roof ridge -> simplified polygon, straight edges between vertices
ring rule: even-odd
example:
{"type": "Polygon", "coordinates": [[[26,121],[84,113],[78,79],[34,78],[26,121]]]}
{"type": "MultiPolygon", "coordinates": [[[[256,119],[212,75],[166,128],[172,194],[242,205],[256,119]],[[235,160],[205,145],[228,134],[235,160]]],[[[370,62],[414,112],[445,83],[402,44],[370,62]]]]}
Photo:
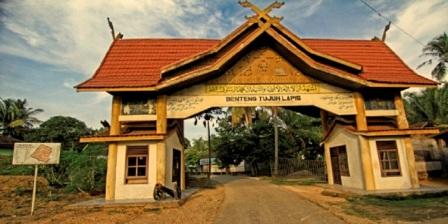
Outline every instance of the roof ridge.
{"type": "Polygon", "coordinates": [[[167,41],[171,40],[176,41],[188,40],[205,41],[221,41],[221,39],[196,38],[185,38],[177,37],[169,38],[171,37],[165,38],[161,38],[158,37],[154,38],[131,38],[121,39],[117,41],[134,41],[151,40],[157,40],[162,41],[167,40],[167,41]]]}
{"type": "Polygon", "coordinates": [[[301,38],[299,39],[305,40],[309,40],[326,41],[350,41],[357,42],[355,41],[371,42],[378,43],[376,42],[383,43],[385,42],[375,40],[363,39],[339,39],[323,38],[301,38]]]}

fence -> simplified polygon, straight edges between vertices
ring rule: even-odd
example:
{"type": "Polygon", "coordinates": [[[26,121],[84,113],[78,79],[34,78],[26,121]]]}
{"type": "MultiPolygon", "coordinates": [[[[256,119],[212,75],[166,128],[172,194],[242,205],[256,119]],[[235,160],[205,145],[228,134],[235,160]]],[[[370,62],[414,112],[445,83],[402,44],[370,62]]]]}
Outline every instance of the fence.
{"type": "MultiPolygon", "coordinates": [[[[322,180],[326,180],[327,176],[326,171],[325,161],[321,160],[307,160],[288,158],[279,158],[278,172],[278,176],[283,176],[306,177],[313,177],[318,178],[322,180]]],[[[274,174],[274,164],[272,161],[271,166],[271,173],[274,174]]]]}

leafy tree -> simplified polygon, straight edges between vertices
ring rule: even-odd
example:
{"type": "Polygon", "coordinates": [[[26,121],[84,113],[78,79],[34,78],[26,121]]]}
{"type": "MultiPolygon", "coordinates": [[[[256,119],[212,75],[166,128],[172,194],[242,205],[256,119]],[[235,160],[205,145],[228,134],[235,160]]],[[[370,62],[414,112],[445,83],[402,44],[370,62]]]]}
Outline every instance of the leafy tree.
{"type": "Polygon", "coordinates": [[[423,51],[422,56],[427,57],[431,57],[418,66],[419,68],[425,65],[431,65],[435,60],[436,65],[431,73],[433,77],[442,82],[447,73],[448,57],[448,36],[444,31],[444,33],[436,37],[426,44],[422,51],[423,51]]]}
{"type": "Polygon", "coordinates": [[[186,160],[186,164],[189,166],[196,166],[199,164],[199,160],[208,156],[208,142],[201,137],[197,139],[193,139],[191,142],[191,147],[187,148],[185,152],[186,160]]]}
{"type": "Polygon", "coordinates": [[[7,135],[22,139],[25,131],[29,130],[36,124],[41,123],[38,119],[33,116],[44,111],[41,109],[36,109],[29,107],[26,99],[21,100],[21,99],[14,100],[14,99],[0,99],[0,133],[3,135],[7,135]]]}
{"type": "Polygon", "coordinates": [[[445,85],[439,88],[429,88],[422,91],[418,93],[414,92],[405,94],[405,107],[408,118],[411,123],[424,122],[428,122],[433,125],[438,126],[448,126],[448,86],[445,85]]]}
{"type": "MultiPolygon", "coordinates": [[[[242,124],[232,126],[230,118],[221,120],[216,130],[218,136],[216,138],[216,151],[217,157],[221,162],[223,168],[233,164],[237,165],[244,160],[251,168],[255,175],[259,170],[258,164],[273,162],[274,152],[274,132],[272,124],[270,120],[270,116],[266,110],[257,110],[255,113],[255,118],[251,127],[246,126],[242,124]]],[[[280,110],[279,116],[287,125],[279,129],[279,156],[289,158],[303,156],[308,159],[313,159],[317,156],[319,147],[318,144],[321,138],[320,121],[288,110],[280,110]]]]}
{"type": "Polygon", "coordinates": [[[75,118],[70,117],[58,116],[54,116],[49,119],[41,124],[39,128],[35,129],[29,133],[25,137],[26,141],[45,142],[62,142],[62,148],[66,150],[73,149],[79,151],[83,148],[83,144],[79,143],[79,138],[90,134],[91,130],[87,127],[85,123],[75,118]]]}
{"type": "Polygon", "coordinates": [[[287,123],[285,131],[286,136],[298,150],[300,155],[307,159],[315,159],[318,155],[319,144],[322,138],[322,131],[321,122],[319,118],[315,118],[307,116],[288,110],[281,110],[279,115],[286,125],[287,123]]]}

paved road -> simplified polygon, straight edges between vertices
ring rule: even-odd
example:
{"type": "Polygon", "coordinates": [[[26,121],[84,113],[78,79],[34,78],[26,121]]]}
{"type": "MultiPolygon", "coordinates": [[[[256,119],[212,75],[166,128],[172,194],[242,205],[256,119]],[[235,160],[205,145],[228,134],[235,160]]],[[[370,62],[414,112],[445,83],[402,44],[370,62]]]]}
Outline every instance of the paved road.
{"type": "Polygon", "coordinates": [[[240,223],[249,224],[259,224],[267,223],[272,224],[276,223],[280,224],[287,223],[307,223],[314,224],[329,223],[334,224],[345,223],[326,210],[306,200],[299,197],[296,193],[286,190],[279,186],[271,184],[265,181],[260,181],[253,179],[241,177],[219,176],[214,179],[224,184],[225,188],[225,198],[215,223],[220,224],[236,224],[240,223]]]}

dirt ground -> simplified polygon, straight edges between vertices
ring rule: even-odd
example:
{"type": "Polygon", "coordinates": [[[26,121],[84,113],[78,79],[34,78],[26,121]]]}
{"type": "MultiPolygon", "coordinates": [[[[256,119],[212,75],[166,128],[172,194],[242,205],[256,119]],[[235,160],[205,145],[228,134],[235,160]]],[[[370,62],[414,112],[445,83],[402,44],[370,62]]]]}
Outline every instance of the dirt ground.
{"type": "Polygon", "coordinates": [[[224,198],[224,191],[223,187],[219,185],[212,189],[204,189],[193,195],[184,205],[179,208],[154,210],[146,210],[143,208],[103,208],[65,209],[64,206],[83,201],[104,196],[100,195],[95,197],[84,194],[63,194],[59,192],[51,192],[43,178],[39,178],[38,192],[35,215],[29,216],[31,201],[31,191],[33,178],[29,176],[0,176],[0,223],[109,223],[193,223],[204,224],[213,223],[218,210],[224,198]]]}
{"type": "Polygon", "coordinates": [[[290,224],[300,223],[315,224],[341,224],[346,223],[327,210],[312,203],[304,199],[293,192],[263,180],[257,178],[239,177],[234,177],[222,176],[215,179],[225,184],[225,198],[220,212],[216,220],[216,224],[269,224],[273,223],[290,224]]]}
{"type": "Polygon", "coordinates": [[[448,196],[443,196],[432,198],[422,198],[399,200],[384,200],[375,198],[363,197],[349,197],[345,198],[328,196],[322,195],[323,188],[318,186],[303,186],[299,185],[289,186],[285,185],[282,187],[297,193],[302,197],[318,205],[327,209],[335,215],[342,219],[346,222],[355,224],[362,223],[381,223],[383,224],[398,223],[448,223],[448,196]]]}

